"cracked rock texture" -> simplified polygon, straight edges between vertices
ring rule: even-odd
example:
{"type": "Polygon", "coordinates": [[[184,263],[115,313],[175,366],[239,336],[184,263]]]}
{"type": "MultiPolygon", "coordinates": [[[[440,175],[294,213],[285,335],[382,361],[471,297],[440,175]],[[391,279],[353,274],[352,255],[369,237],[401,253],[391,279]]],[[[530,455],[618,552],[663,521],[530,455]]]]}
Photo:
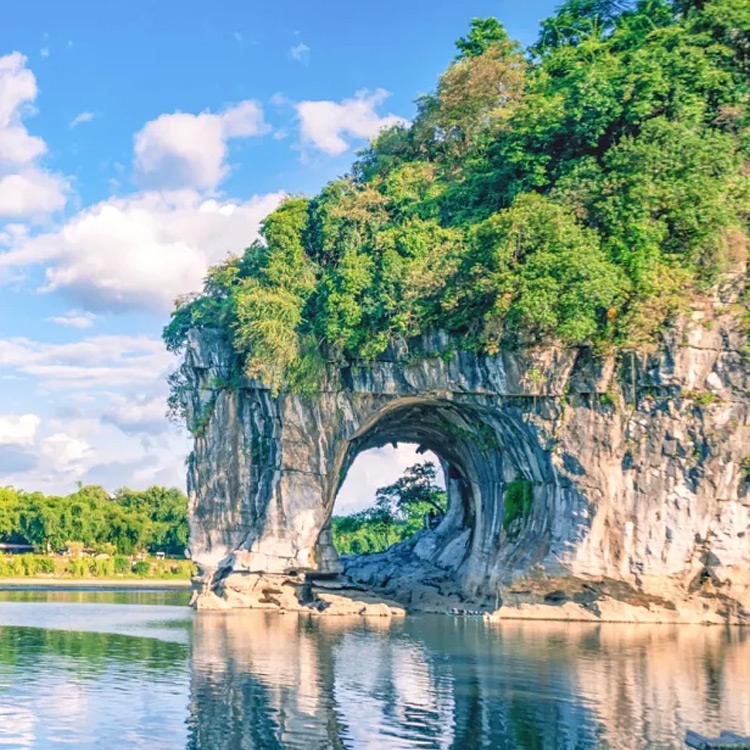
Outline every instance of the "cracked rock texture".
{"type": "Polygon", "coordinates": [[[205,573],[203,587],[222,598],[221,580],[229,574],[338,573],[343,568],[332,545],[328,523],[339,487],[358,452],[395,441],[418,443],[440,456],[447,481],[449,512],[436,530],[422,533],[408,549],[408,562],[390,566],[365,559],[346,565],[351,577],[400,590],[422,578],[440,577],[462,596],[491,601],[522,577],[605,578],[656,592],[668,581],[671,590],[694,592],[706,582],[747,605],[750,577],[750,433],[748,429],[750,366],[740,352],[746,340],[730,310],[732,299],[709,301],[667,332],[652,352],[621,351],[600,359],[589,350],[549,347],[485,356],[457,350],[449,336],[440,333],[390,350],[376,362],[329,368],[317,397],[271,392],[255,380],[232,381],[233,354],[221,331],[193,331],[183,365],[185,406],[196,441],[188,466],[192,557],[205,573]],[[529,502],[508,502],[509,495],[522,493],[529,502]]]}

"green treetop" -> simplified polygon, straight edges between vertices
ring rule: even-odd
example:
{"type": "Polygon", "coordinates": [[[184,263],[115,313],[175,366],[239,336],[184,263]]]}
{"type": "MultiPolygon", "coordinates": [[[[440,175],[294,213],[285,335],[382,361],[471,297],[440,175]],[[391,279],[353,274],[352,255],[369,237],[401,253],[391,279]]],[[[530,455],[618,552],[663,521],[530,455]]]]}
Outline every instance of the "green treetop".
{"type": "Polygon", "coordinates": [[[639,345],[653,338],[660,326],[747,254],[750,151],[750,5],[744,0],[638,0],[570,0],[542,25],[539,41],[524,54],[496,19],[475,19],[468,34],[457,42],[459,55],[439,79],[434,93],[419,98],[414,122],[385,129],[360,156],[349,175],[328,185],[315,198],[291,197],[263,222],[261,241],[209,271],[203,291],[179,301],[164,335],[169,349],[181,350],[191,327],[225,329],[244,372],[278,389],[306,387],[321,363],[372,359],[390,344],[438,328],[451,332],[462,346],[486,353],[546,341],[600,348],[639,345]]]}

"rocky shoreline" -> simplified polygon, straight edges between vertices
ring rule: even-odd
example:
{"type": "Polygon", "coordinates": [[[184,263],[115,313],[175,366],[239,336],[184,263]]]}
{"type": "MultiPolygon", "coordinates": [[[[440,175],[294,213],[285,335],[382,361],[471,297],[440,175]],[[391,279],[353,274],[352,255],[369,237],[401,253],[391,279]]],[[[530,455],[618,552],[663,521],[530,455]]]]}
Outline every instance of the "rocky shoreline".
{"type": "Polygon", "coordinates": [[[394,601],[347,580],[308,580],[304,574],[280,574],[233,572],[218,582],[196,578],[191,603],[197,610],[260,609],[282,612],[297,612],[329,616],[356,615],[382,617],[404,616],[406,609],[394,601]]]}
{"type": "Polygon", "coordinates": [[[283,613],[292,612],[322,616],[400,617],[408,614],[433,613],[457,616],[478,616],[490,621],[516,620],[723,625],[750,625],[750,586],[729,594],[709,581],[702,582],[700,589],[686,595],[683,587],[676,583],[649,590],[648,586],[635,587],[618,580],[538,577],[520,580],[499,593],[493,603],[486,596],[472,599],[453,589],[447,579],[443,590],[433,582],[398,591],[391,588],[368,587],[345,576],[310,578],[303,573],[277,574],[254,572],[232,572],[220,581],[198,578],[194,580],[191,604],[199,610],[259,609],[283,613]]]}

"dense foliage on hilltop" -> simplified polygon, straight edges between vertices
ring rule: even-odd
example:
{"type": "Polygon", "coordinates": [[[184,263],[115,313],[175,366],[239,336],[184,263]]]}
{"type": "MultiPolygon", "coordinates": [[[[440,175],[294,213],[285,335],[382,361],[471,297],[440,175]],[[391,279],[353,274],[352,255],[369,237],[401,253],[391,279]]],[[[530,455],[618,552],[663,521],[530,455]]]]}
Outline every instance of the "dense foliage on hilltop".
{"type": "Polygon", "coordinates": [[[34,545],[41,552],[62,550],[70,542],[76,542],[95,550],[131,554],[145,548],[151,552],[162,551],[170,555],[183,555],[188,540],[187,499],[179,490],[153,487],[143,491],[120,489],[111,497],[103,488],[96,486],[84,486],[68,496],[48,496],[38,492],[28,493],[8,487],[0,489],[0,542],[34,545]]]}
{"type": "Polygon", "coordinates": [[[342,179],[332,182],[313,198],[291,197],[263,223],[263,239],[210,271],[203,292],[180,301],[164,334],[169,349],[180,350],[193,327],[221,327],[229,331],[244,372],[275,387],[302,387],[322,360],[369,359],[381,354],[391,340],[408,338],[437,327],[454,332],[466,346],[489,352],[548,339],[571,345],[638,345],[651,338],[660,325],[746,253],[750,143],[750,4],[745,0],[569,0],[542,26],[539,42],[524,52],[494,19],[475,20],[433,93],[420,98],[413,123],[384,130],[342,179]]]}
{"type": "Polygon", "coordinates": [[[407,468],[403,476],[394,483],[377,489],[374,506],[348,516],[333,516],[331,524],[334,545],[339,554],[366,554],[384,551],[394,544],[409,539],[427,526],[435,526],[446,512],[447,498],[446,492],[437,482],[437,470],[432,462],[426,461],[407,468]]]}

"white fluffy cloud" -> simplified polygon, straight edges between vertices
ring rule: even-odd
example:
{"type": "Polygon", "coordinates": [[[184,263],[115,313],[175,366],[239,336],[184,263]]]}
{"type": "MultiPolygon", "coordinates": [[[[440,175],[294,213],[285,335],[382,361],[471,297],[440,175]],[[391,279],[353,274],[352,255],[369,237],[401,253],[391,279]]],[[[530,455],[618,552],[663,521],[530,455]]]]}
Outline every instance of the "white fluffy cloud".
{"type": "Polygon", "coordinates": [[[20,114],[20,110],[23,105],[33,101],[37,93],[36,81],[32,72],[26,68],[26,58],[18,51],[0,58],[0,127],[7,128],[20,114]]]}
{"type": "Polygon", "coordinates": [[[260,221],[279,204],[284,194],[276,193],[241,201],[205,199],[195,191],[162,192],[148,191],[123,198],[114,198],[82,211],[59,230],[23,240],[15,249],[0,256],[0,269],[42,263],[47,266],[45,291],[61,290],[78,305],[89,311],[136,309],[169,311],[176,296],[199,288],[208,266],[224,258],[228,252],[240,252],[257,238],[260,221]]]}
{"type": "Polygon", "coordinates": [[[66,201],[63,181],[58,177],[35,167],[29,167],[16,174],[11,174],[0,178],[0,217],[30,217],[34,218],[43,217],[64,207],[66,201]]]}
{"type": "Polygon", "coordinates": [[[325,101],[303,101],[295,105],[299,119],[301,136],[303,144],[308,144],[331,155],[339,155],[351,147],[345,136],[357,139],[372,139],[384,128],[400,123],[406,123],[405,119],[392,114],[381,116],[375,110],[388,99],[389,93],[382,88],[372,92],[363,90],[356,93],[354,97],[341,102],[325,101]]]}
{"type": "Polygon", "coordinates": [[[91,327],[94,323],[96,316],[91,313],[71,310],[62,315],[47,318],[48,321],[67,327],[82,329],[91,327]]]}
{"type": "Polygon", "coordinates": [[[90,392],[95,389],[135,388],[163,380],[176,364],[173,356],[167,352],[159,339],[146,336],[98,335],[68,343],[46,343],[22,338],[0,339],[0,360],[5,368],[37,379],[46,389],[81,390],[90,392]]]}
{"type": "Polygon", "coordinates": [[[64,474],[72,472],[79,476],[84,470],[83,461],[93,455],[93,449],[85,439],[65,432],[59,432],[50,435],[41,441],[39,448],[41,455],[49,461],[50,467],[56,472],[64,474]]]}
{"type": "Polygon", "coordinates": [[[217,114],[204,112],[197,115],[185,113],[164,114],[149,122],[134,137],[135,166],[142,183],[150,187],[169,189],[189,188],[210,189],[216,187],[227,174],[228,168],[226,161],[228,150],[227,143],[228,139],[245,138],[266,133],[269,129],[265,123],[262,109],[256,101],[244,101],[217,114]]]}
{"type": "Polygon", "coordinates": [[[10,167],[22,166],[35,159],[45,153],[46,146],[42,138],[30,135],[23,126],[14,125],[0,128],[0,164],[10,167]]]}
{"type": "Polygon", "coordinates": [[[46,145],[40,137],[30,135],[22,121],[23,116],[31,111],[31,106],[37,95],[35,75],[26,67],[26,58],[18,52],[0,57],[0,218],[24,217],[39,218],[62,208],[66,203],[67,182],[59,176],[48,172],[39,166],[38,160],[46,151],[46,145]]]}
{"type": "Polygon", "coordinates": [[[29,413],[21,415],[0,415],[0,445],[11,445],[22,446],[33,445],[37,430],[40,423],[40,418],[34,414],[29,413]]]}
{"type": "Polygon", "coordinates": [[[112,491],[123,484],[139,489],[155,484],[181,487],[184,491],[185,471],[182,457],[189,448],[187,440],[167,424],[157,440],[145,441],[126,435],[114,426],[91,418],[78,419],[70,418],[36,420],[36,435],[22,443],[0,443],[0,485],[12,485],[23,489],[65,494],[75,490],[76,481],[99,484],[112,491]]]}

